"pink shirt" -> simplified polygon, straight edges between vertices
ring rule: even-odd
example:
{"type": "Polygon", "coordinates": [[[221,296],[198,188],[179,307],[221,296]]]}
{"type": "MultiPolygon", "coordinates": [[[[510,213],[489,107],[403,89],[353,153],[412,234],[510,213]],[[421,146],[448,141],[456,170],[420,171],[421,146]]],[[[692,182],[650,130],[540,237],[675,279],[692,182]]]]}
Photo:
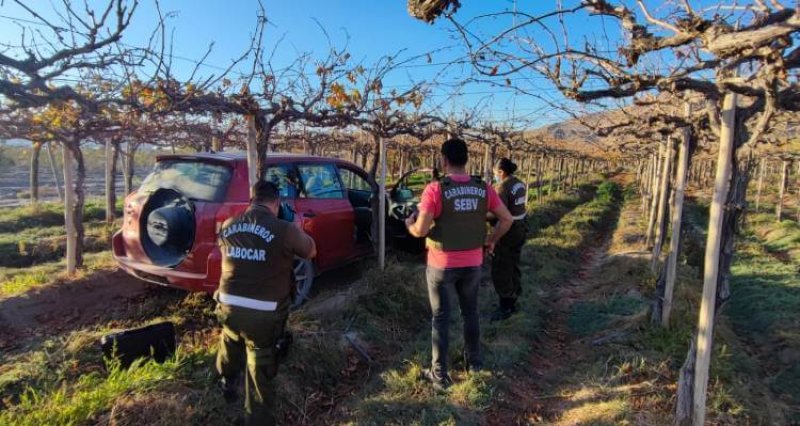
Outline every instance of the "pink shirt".
{"type": "MultiPolygon", "coordinates": [[[[431,267],[440,269],[451,268],[474,267],[483,265],[483,248],[479,248],[470,250],[454,251],[445,251],[428,247],[427,264],[431,267]]],[[[432,182],[427,185],[422,194],[420,203],[418,204],[419,211],[431,213],[435,219],[441,215],[442,203],[441,187],[439,182],[432,182]]],[[[487,207],[490,212],[499,207],[502,202],[495,190],[491,185],[487,184],[487,207]]],[[[450,175],[449,177],[454,181],[459,183],[469,181],[470,175],[450,175]]]]}

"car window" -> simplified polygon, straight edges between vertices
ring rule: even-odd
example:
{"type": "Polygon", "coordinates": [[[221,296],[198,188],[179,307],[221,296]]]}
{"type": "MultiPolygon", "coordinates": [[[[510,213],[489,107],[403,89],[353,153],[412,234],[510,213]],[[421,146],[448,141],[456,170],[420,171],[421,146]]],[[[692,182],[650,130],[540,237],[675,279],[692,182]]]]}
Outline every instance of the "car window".
{"type": "Polygon", "coordinates": [[[231,170],[226,166],[195,161],[179,160],[166,160],[157,162],[152,172],[145,178],[140,187],[140,191],[146,193],[152,192],[160,188],[173,189],[192,200],[218,202],[223,200],[231,177],[231,170]]]}
{"type": "Polygon", "coordinates": [[[371,192],[372,188],[369,182],[365,178],[353,171],[345,168],[340,168],[339,171],[341,179],[345,186],[348,190],[367,191],[371,192]]]}
{"type": "Polygon", "coordinates": [[[265,171],[264,180],[275,183],[279,187],[281,199],[293,199],[297,198],[299,190],[299,182],[296,171],[293,166],[284,164],[269,166],[265,171]]]}
{"type": "Polygon", "coordinates": [[[309,165],[298,165],[298,169],[300,176],[303,190],[300,197],[332,199],[339,198],[344,198],[344,192],[335,167],[331,164],[311,164],[309,165]]]}

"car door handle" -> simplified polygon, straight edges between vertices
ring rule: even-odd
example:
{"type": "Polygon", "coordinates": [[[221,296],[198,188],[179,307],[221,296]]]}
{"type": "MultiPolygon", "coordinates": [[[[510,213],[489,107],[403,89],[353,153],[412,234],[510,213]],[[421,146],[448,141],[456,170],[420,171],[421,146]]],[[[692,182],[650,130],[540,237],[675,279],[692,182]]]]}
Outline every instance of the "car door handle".
{"type": "Polygon", "coordinates": [[[303,216],[307,218],[312,218],[316,216],[316,212],[312,211],[305,211],[307,212],[303,212],[303,216]]]}

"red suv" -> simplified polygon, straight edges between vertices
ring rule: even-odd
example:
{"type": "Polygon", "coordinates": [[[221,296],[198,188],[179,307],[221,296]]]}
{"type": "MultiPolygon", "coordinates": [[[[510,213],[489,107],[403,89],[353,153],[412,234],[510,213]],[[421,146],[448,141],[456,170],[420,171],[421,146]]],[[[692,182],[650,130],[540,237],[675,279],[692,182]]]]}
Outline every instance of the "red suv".
{"type": "MultiPolygon", "coordinates": [[[[246,157],[242,154],[206,153],[200,154],[158,156],[155,168],[138,190],[125,198],[123,228],[113,236],[113,254],[120,267],[128,273],[146,281],[197,291],[213,292],[218,286],[221,269],[221,256],[217,243],[217,234],[224,220],[243,211],[249,204],[249,183],[246,157]]],[[[372,254],[377,205],[377,184],[364,170],[351,163],[337,159],[289,154],[277,154],[268,156],[264,178],[278,184],[284,202],[282,208],[317,242],[318,256],[313,262],[298,260],[295,269],[299,303],[307,296],[316,274],[372,254]]],[[[393,204],[390,200],[388,229],[401,229],[390,225],[401,220],[410,210],[403,205],[405,201],[393,204]]]]}

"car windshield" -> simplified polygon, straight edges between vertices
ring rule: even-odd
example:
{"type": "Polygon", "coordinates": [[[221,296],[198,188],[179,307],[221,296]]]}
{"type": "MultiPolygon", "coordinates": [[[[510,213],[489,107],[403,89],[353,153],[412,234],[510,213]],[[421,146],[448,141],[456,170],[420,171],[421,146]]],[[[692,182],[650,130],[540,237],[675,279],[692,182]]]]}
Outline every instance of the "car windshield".
{"type": "Polygon", "coordinates": [[[161,188],[173,189],[192,200],[216,202],[222,201],[225,195],[232,171],[226,166],[195,161],[179,160],[158,161],[153,170],[142,183],[140,191],[149,193],[161,188]]]}

